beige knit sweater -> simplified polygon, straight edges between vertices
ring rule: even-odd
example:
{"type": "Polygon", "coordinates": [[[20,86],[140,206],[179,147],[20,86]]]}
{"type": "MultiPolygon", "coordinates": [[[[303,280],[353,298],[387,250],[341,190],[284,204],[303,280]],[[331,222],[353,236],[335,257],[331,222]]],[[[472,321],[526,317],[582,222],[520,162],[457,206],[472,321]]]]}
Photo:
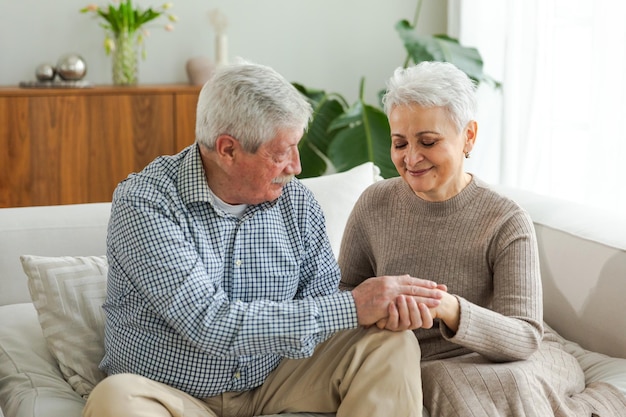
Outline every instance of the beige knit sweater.
{"type": "Polygon", "coordinates": [[[585,387],[584,376],[577,360],[564,351],[557,335],[547,332],[544,338],[541,283],[537,247],[533,225],[529,215],[514,202],[496,193],[476,177],[460,194],[444,202],[427,202],[417,197],[400,177],[376,183],[363,193],[348,220],[341,248],[339,262],[342,272],[342,289],[350,289],[371,276],[408,274],[446,284],[449,292],[460,298],[460,327],[455,334],[442,323],[437,322],[433,328],[415,330],[422,350],[422,372],[425,404],[432,416],[590,416],[592,412],[600,416],[626,416],[626,398],[612,386],[602,383],[585,387]]]}

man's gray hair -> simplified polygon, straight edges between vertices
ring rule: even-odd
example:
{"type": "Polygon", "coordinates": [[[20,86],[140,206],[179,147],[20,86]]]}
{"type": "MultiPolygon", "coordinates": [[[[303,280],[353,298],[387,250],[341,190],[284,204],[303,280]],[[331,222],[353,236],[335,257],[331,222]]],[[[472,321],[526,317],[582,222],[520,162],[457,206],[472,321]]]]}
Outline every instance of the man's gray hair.
{"type": "Polygon", "coordinates": [[[274,138],[279,131],[285,129],[300,129],[304,132],[312,115],[312,108],[306,99],[295,87],[276,71],[269,67],[244,61],[239,62],[220,68],[203,87],[199,95],[196,118],[196,142],[210,149],[214,149],[216,138],[224,134],[229,135],[238,140],[246,151],[254,153],[261,144],[274,138]]]}

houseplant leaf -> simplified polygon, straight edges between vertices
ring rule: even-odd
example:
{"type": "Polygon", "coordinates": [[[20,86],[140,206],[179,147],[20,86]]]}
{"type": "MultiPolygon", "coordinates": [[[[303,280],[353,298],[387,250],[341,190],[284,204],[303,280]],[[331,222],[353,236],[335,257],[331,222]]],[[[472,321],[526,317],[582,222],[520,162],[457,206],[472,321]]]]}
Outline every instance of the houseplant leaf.
{"type": "Polygon", "coordinates": [[[424,61],[435,61],[450,62],[466,73],[469,77],[478,83],[486,81],[499,88],[499,83],[483,73],[483,61],[481,56],[476,48],[461,45],[457,39],[442,34],[429,36],[419,35],[415,32],[414,27],[406,20],[402,20],[397,23],[395,27],[411,59],[416,63],[424,61]]]}
{"type": "Polygon", "coordinates": [[[297,177],[302,178],[319,176],[325,174],[335,172],[335,168],[327,156],[328,148],[333,139],[333,133],[329,132],[329,127],[332,121],[342,114],[348,106],[344,98],[337,94],[328,94],[322,90],[308,88],[296,83],[292,83],[309,101],[313,108],[313,117],[308,126],[307,130],[299,143],[298,147],[300,154],[302,169],[302,173],[297,177]]]}
{"type": "Polygon", "coordinates": [[[386,178],[398,175],[390,158],[390,148],[391,144],[389,124],[386,115],[378,108],[365,104],[361,98],[348,111],[336,119],[330,126],[331,131],[336,131],[334,138],[328,149],[328,155],[337,170],[341,172],[369,161],[374,162],[381,170],[381,175],[386,178]]]}
{"type": "Polygon", "coordinates": [[[302,170],[300,174],[296,176],[301,179],[305,178],[321,176],[326,174],[333,170],[332,164],[331,164],[329,159],[309,142],[303,139],[298,146],[302,170]]]}

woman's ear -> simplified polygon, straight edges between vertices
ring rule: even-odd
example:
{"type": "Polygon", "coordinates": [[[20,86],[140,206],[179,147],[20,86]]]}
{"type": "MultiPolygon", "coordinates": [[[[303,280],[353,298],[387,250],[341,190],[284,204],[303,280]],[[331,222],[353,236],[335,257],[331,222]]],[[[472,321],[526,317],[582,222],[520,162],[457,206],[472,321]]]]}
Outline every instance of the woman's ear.
{"type": "Polygon", "coordinates": [[[477,130],[478,128],[476,120],[470,120],[466,126],[464,132],[465,139],[464,150],[463,148],[465,154],[469,154],[472,150],[474,146],[477,135],[477,130]]]}

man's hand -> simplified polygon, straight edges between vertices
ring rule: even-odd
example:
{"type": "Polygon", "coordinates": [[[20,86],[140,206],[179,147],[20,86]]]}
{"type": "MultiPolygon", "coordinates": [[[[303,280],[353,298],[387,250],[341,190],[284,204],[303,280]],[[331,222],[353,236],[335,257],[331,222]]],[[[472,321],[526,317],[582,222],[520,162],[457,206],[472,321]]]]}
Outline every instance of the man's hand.
{"type": "MultiPolygon", "coordinates": [[[[402,305],[402,311],[398,311],[397,322],[403,322],[402,326],[411,329],[421,327],[424,321],[419,305],[423,304],[426,309],[438,307],[442,296],[442,287],[432,281],[411,277],[407,275],[400,276],[388,276],[374,277],[364,281],[351,291],[356,305],[358,321],[359,325],[368,326],[390,317],[390,313],[395,306],[397,301],[401,298],[407,303],[402,305]],[[419,327],[417,318],[418,314],[420,316],[419,327]]],[[[400,330],[399,324],[395,326],[400,330]]]]}

